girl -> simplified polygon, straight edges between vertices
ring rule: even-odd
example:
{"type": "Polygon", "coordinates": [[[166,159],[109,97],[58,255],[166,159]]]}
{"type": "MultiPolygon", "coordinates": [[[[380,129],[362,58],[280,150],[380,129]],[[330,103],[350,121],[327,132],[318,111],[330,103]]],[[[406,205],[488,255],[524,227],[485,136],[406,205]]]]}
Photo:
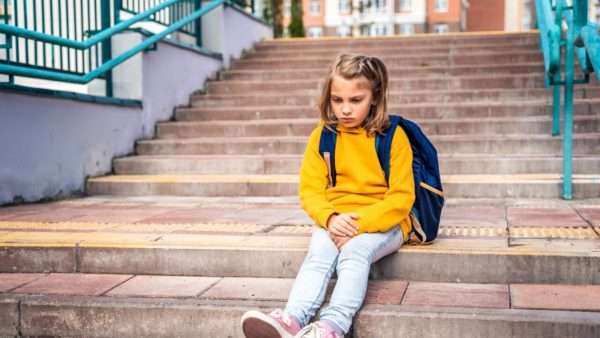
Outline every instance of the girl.
{"type": "Polygon", "coordinates": [[[361,306],[365,297],[371,264],[391,253],[396,252],[408,237],[411,225],[408,215],[415,198],[412,168],[412,151],[408,140],[401,127],[396,129],[391,149],[389,187],[387,184],[375,150],[375,133],[384,133],[388,125],[387,103],[388,74],[384,63],[377,57],[344,54],[337,57],[330,69],[324,84],[320,102],[321,122],[310,136],[301,167],[299,191],[302,208],[321,227],[314,227],[307,255],[298,273],[285,308],[276,310],[267,315],[257,311],[247,311],[242,318],[242,329],[247,338],[342,338],[350,329],[353,317],[361,306]],[[335,157],[336,183],[332,184],[328,170],[331,165],[319,152],[320,137],[323,128],[337,131],[335,157]],[[323,302],[329,280],[335,270],[337,274],[337,281],[329,303],[320,313],[318,321],[308,324],[323,302]]]}

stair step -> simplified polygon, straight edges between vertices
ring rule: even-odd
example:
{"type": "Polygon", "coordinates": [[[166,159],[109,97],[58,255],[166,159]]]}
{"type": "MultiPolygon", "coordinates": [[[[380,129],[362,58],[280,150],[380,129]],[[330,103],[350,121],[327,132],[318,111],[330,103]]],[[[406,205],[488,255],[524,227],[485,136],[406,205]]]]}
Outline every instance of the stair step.
{"type": "MultiPolygon", "coordinates": [[[[88,179],[86,191],[92,195],[115,195],[119,196],[152,195],[213,196],[267,196],[294,195],[298,193],[298,175],[114,175],[88,179]]],[[[560,198],[562,189],[562,177],[558,174],[523,174],[519,175],[450,175],[442,176],[445,195],[452,198],[464,198],[468,197],[483,198],[560,198]]],[[[594,198],[600,196],[600,173],[585,175],[573,175],[573,198],[594,198]]]]}
{"type": "Polygon", "coordinates": [[[365,39],[357,38],[325,39],[307,40],[309,39],[297,40],[294,39],[286,41],[280,39],[260,42],[255,45],[255,50],[278,49],[278,50],[289,49],[304,50],[325,48],[368,47],[374,47],[385,45],[398,48],[419,47],[434,45],[438,47],[449,46],[459,47],[464,46],[484,46],[508,44],[532,44],[539,43],[539,33],[528,33],[518,34],[506,34],[505,36],[493,35],[487,35],[479,33],[470,36],[463,34],[451,36],[443,36],[425,35],[406,37],[394,36],[396,37],[368,38],[365,39]]]}
{"type": "MultiPolygon", "coordinates": [[[[382,59],[388,67],[408,66],[438,66],[461,65],[473,65],[473,66],[492,63],[499,64],[529,63],[534,62],[542,62],[543,58],[540,51],[525,53],[510,53],[500,54],[500,53],[485,55],[462,55],[458,56],[446,55],[432,55],[425,57],[422,56],[384,57],[382,59]]],[[[269,59],[251,60],[242,59],[235,61],[232,65],[232,69],[242,69],[246,68],[259,69],[270,69],[274,68],[285,69],[293,69],[305,67],[309,68],[316,67],[322,67],[324,70],[332,61],[332,57],[326,58],[288,58],[284,59],[278,58],[269,59]]]]}
{"type": "MultiPolygon", "coordinates": [[[[536,88],[540,88],[544,86],[544,77],[540,74],[525,74],[521,75],[505,75],[457,77],[445,79],[426,79],[392,80],[389,84],[389,90],[394,91],[410,90],[414,89],[423,90],[446,90],[469,89],[503,89],[520,88],[525,89],[536,88]]],[[[257,81],[240,81],[236,80],[216,81],[207,82],[207,92],[211,94],[244,93],[258,92],[263,93],[271,92],[280,93],[283,91],[291,93],[304,90],[318,90],[321,81],[313,80],[282,80],[278,81],[274,80],[267,82],[261,80],[257,81]]]]}
{"type": "MultiPolygon", "coordinates": [[[[68,274],[34,275],[26,274],[0,274],[0,282],[23,281],[24,285],[0,294],[0,305],[7,320],[0,321],[0,332],[8,335],[49,336],[122,337],[222,337],[243,338],[240,321],[243,313],[249,310],[269,311],[285,306],[286,299],[293,283],[293,279],[253,278],[226,278],[167,276],[68,274]]],[[[494,337],[596,337],[600,332],[600,310],[598,305],[598,285],[567,286],[563,285],[516,284],[435,283],[399,280],[369,281],[364,305],[356,315],[350,337],[362,338],[371,337],[464,337],[468,338],[483,337],[494,331],[494,337]]],[[[332,280],[323,306],[328,305],[331,296],[332,280]]]]}
{"type": "MultiPolygon", "coordinates": [[[[388,73],[391,79],[399,79],[418,76],[422,77],[426,76],[436,78],[442,78],[452,76],[456,76],[494,74],[526,74],[536,72],[543,72],[543,64],[536,62],[532,63],[504,65],[491,64],[474,67],[469,65],[463,66],[440,66],[418,67],[388,67],[388,73]]],[[[220,76],[225,80],[287,80],[291,78],[312,79],[316,79],[321,80],[324,76],[322,67],[312,69],[303,67],[303,69],[297,69],[281,70],[277,69],[269,70],[256,70],[252,69],[244,70],[235,70],[231,69],[222,72],[220,76]]]]}
{"type": "MultiPolygon", "coordinates": [[[[256,50],[245,54],[243,59],[254,59],[267,57],[295,57],[299,56],[308,57],[330,57],[335,53],[358,53],[381,56],[386,55],[398,55],[399,52],[398,47],[392,47],[384,44],[379,46],[359,47],[346,47],[330,48],[332,47],[313,48],[306,50],[285,50],[281,49],[267,50],[256,50]]],[[[528,52],[540,50],[539,43],[520,44],[479,45],[475,44],[457,47],[453,46],[410,46],[402,48],[402,55],[428,55],[445,54],[460,55],[478,53],[492,53],[499,52],[503,53],[508,51],[517,52],[528,52]]]]}
{"type": "MultiPolygon", "coordinates": [[[[306,146],[307,137],[283,136],[276,138],[265,136],[263,137],[248,137],[222,138],[216,137],[181,139],[163,139],[138,141],[136,145],[136,153],[140,155],[160,155],[171,154],[176,155],[227,154],[303,154],[306,146]]],[[[518,154],[543,155],[562,155],[562,141],[560,137],[553,137],[549,135],[441,135],[429,137],[437,149],[439,154],[460,154],[487,153],[501,155],[514,154],[518,149],[518,154]]],[[[573,139],[573,154],[578,155],[594,155],[600,153],[600,133],[592,134],[574,134],[573,139]]]]}
{"type": "MultiPolygon", "coordinates": [[[[298,174],[302,158],[301,155],[159,155],[155,156],[137,156],[114,159],[114,172],[119,175],[165,175],[180,174],[184,175],[243,174],[265,174],[269,175],[288,174],[298,174]]],[[[542,173],[557,173],[562,172],[562,157],[556,156],[546,156],[514,155],[500,156],[485,154],[472,154],[464,155],[439,155],[441,174],[453,175],[462,174],[519,174],[542,173]]],[[[578,174],[595,174],[600,166],[600,158],[575,156],[573,160],[573,171],[578,174]]]]}
{"type": "MultiPolygon", "coordinates": [[[[421,103],[388,106],[388,111],[395,115],[399,115],[413,120],[422,119],[491,118],[540,116],[545,117],[552,116],[552,103],[545,101],[525,101],[517,103],[485,103],[469,102],[465,103],[457,102],[442,104],[419,104],[421,103]]],[[[175,117],[177,121],[236,120],[286,119],[295,118],[316,118],[319,113],[314,107],[301,105],[293,106],[220,107],[178,107],[175,111],[175,117]]],[[[575,116],[600,114],[600,99],[578,99],[573,106],[575,116]]]]}
{"type": "MultiPolygon", "coordinates": [[[[156,137],[162,139],[209,137],[243,137],[266,136],[276,137],[283,136],[303,136],[308,137],[318,123],[318,119],[310,118],[306,119],[296,118],[294,119],[274,119],[227,121],[195,121],[161,122],[156,125],[156,137]]],[[[421,129],[430,137],[438,135],[459,135],[482,134],[493,135],[516,134],[549,134],[552,129],[552,117],[524,117],[522,118],[491,118],[481,119],[477,118],[463,119],[417,120],[421,129]]],[[[574,133],[591,133],[600,132],[600,116],[588,116],[574,116],[573,129],[574,133]]]]}
{"type": "MultiPolygon", "coordinates": [[[[505,89],[434,91],[410,91],[390,92],[388,104],[394,105],[412,103],[433,103],[438,104],[464,102],[495,103],[524,100],[530,101],[544,99],[552,103],[552,92],[546,89],[538,88],[536,89],[505,89]]],[[[305,105],[314,107],[318,102],[319,94],[317,90],[305,90],[301,93],[285,94],[267,93],[263,95],[239,95],[216,95],[196,94],[191,96],[191,105],[197,107],[211,107],[216,106],[223,107],[232,106],[236,107],[245,106],[264,106],[305,105]]],[[[587,87],[576,87],[574,91],[574,98],[578,100],[584,98],[600,98],[600,87],[587,87]]]]}

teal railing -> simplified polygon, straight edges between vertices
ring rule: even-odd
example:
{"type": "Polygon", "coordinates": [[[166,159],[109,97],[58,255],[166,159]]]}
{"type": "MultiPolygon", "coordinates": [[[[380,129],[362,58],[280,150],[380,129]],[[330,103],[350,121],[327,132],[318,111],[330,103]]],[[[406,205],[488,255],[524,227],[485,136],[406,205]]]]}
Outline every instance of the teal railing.
{"type": "Polygon", "coordinates": [[[573,88],[575,84],[590,83],[590,73],[595,72],[600,81],[600,40],[597,26],[588,22],[588,0],[536,0],[536,7],[538,26],[540,33],[540,45],[544,57],[545,81],[547,86],[553,86],[553,113],[552,136],[560,136],[561,90],[561,85],[564,89],[563,122],[563,199],[572,199],[573,113],[573,88]],[[576,71],[575,63],[576,59],[579,67],[576,71]],[[575,79],[577,71],[579,78],[575,79]]]}
{"type": "MultiPolygon", "coordinates": [[[[195,39],[197,45],[201,47],[201,17],[215,8],[224,4],[230,4],[229,0],[216,0],[203,4],[200,0],[0,0],[4,13],[0,18],[0,34],[4,34],[5,42],[0,48],[4,49],[4,59],[0,58],[0,74],[8,75],[11,84],[15,76],[31,77],[41,79],[84,84],[96,79],[106,79],[106,96],[112,96],[112,69],[138,53],[147,49],[160,40],[175,32],[190,35],[195,39]],[[114,35],[129,29],[136,23],[151,21],[165,26],[163,30],[150,36],[137,45],[119,55],[111,56],[111,39],[114,35]],[[129,18],[121,19],[122,12],[130,13],[129,18]]],[[[241,8],[244,3],[236,2],[232,4],[241,8]]]]}

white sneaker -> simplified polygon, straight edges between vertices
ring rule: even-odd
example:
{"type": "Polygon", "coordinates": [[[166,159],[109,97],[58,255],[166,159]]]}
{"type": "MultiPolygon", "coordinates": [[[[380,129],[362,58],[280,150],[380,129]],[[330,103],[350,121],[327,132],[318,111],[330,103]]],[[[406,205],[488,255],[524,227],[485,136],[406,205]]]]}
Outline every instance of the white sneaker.
{"type": "Polygon", "coordinates": [[[283,312],[281,309],[277,309],[268,314],[269,315],[254,310],[248,311],[242,316],[241,323],[243,332],[246,338],[293,338],[296,333],[300,331],[300,324],[292,317],[283,312]]]}

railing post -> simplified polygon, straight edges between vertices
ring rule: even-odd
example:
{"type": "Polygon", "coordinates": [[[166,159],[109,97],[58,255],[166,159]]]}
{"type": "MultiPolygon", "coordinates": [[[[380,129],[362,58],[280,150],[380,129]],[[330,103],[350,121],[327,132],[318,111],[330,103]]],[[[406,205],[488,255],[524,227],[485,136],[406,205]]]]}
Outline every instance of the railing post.
{"type": "MultiPolygon", "coordinates": [[[[101,0],[101,29],[104,30],[111,28],[111,1],[101,0]]],[[[104,64],[112,59],[112,37],[105,40],[101,43],[102,49],[102,63],[104,64]]],[[[110,70],[105,73],[106,89],[106,96],[111,97],[113,96],[113,87],[112,70],[110,70]]],[[[115,12],[118,10],[115,8],[115,12]]]]}
{"type": "Polygon", "coordinates": [[[115,17],[114,23],[117,24],[121,21],[120,18],[120,12],[122,8],[122,0],[115,0],[114,3],[114,19],[115,17]]]}
{"type": "MultiPolygon", "coordinates": [[[[553,113],[552,132],[552,136],[560,136],[560,119],[561,105],[560,107],[561,99],[561,93],[559,85],[553,85],[553,113]]],[[[554,76],[555,81],[560,81],[560,76],[554,76]]]]}
{"type": "Polygon", "coordinates": [[[572,199],[572,142],[573,120],[573,93],[574,71],[574,60],[575,56],[574,43],[576,30],[574,24],[573,16],[567,16],[567,24],[568,28],[567,32],[565,50],[565,96],[564,119],[563,144],[563,198],[567,200],[572,199]]]}
{"type": "MultiPolygon", "coordinates": [[[[202,47],[202,19],[200,16],[195,22],[195,26],[196,44],[198,47],[202,47]]],[[[194,0],[195,2],[195,10],[199,10],[201,8],[202,4],[202,0],[194,0]]]]}

